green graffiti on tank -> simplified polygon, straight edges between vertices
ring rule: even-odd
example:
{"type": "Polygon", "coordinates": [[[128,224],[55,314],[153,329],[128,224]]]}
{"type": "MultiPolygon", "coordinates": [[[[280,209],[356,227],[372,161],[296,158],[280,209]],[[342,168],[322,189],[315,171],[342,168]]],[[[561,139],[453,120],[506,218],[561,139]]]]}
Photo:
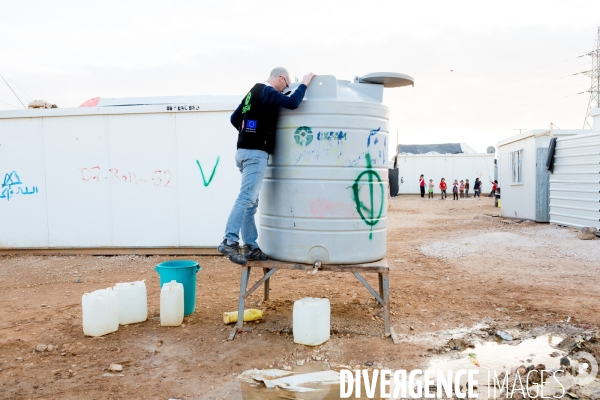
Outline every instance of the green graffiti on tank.
{"type": "Polygon", "coordinates": [[[296,129],[294,133],[294,137],[296,144],[297,144],[304,147],[308,146],[313,140],[313,133],[311,128],[306,126],[301,126],[296,129]]]}
{"type": "Polygon", "coordinates": [[[370,241],[372,238],[372,227],[378,223],[383,211],[385,195],[385,189],[382,181],[378,173],[372,169],[372,164],[370,154],[366,154],[367,169],[359,174],[352,187],[353,191],[353,195],[357,212],[361,218],[371,229],[369,237],[370,241]],[[363,185],[368,185],[369,193],[369,203],[367,206],[360,198],[360,190],[363,185]],[[376,212],[375,195],[374,191],[377,184],[379,187],[380,195],[380,199],[378,207],[379,209],[376,216],[376,212]]]}

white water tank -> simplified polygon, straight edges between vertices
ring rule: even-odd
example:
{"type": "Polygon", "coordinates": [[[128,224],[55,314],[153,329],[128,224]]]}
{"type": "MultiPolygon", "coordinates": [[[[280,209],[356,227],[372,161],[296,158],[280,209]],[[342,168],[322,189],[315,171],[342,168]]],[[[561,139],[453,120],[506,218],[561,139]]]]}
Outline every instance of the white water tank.
{"type": "MultiPolygon", "coordinates": [[[[349,264],[377,261],[385,257],[387,216],[389,125],[389,108],[382,104],[384,87],[399,87],[413,84],[413,78],[399,73],[372,73],[351,81],[337,80],[335,76],[319,75],[313,79],[299,108],[295,110],[282,110],[278,127],[274,154],[270,157],[260,197],[259,234],[260,246],[271,258],[284,261],[306,263],[315,262],[349,264]]],[[[299,84],[291,84],[293,90],[299,84]]]]}
{"type": "Polygon", "coordinates": [[[131,324],[146,321],[148,313],[147,302],[147,292],[144,280],[134,282],[118,283],[113,287],[118,296],[119,319],[119,324],[122,325],[131,324]]]}
{"type": "Polygon", "coordinates": [[[111,288],[107,288],[89,293],[84,293],[82,297],[82,305],[83,331],[86,336],[100,336],[117,331],[119,326],[118,303],[117,293],[111,288]]]}

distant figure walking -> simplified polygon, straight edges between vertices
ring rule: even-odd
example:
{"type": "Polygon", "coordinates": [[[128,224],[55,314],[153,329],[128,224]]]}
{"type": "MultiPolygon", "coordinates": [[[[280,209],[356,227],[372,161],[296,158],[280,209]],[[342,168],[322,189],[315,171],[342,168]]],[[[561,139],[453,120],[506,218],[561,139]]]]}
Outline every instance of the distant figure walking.
{"type": "Polygon", "coordinates": [[[439,187],[441,191],[441,200],[442,200],[446,199],[446,195],[447,185],[445,181],[445,178],[441,178],[441,183],[440,181],[439,187]]]}
{"type": "Polygon", "coordinates": [[[425,192],[425,181],[424,176],[425,175],[421,174],[419,179],[419,183],[421,198],[424,198],[425,192]]]}
{"type": "Polygon", "coordinates": [[[453,187],[452,191],[453,193],[453,200],[458,200],[458,196],[459,186],[458,180],[455,179],[453,183],[453,187]]]}
{"type": "Polygon", "coordinates": [[[466,179],[465,182],[465,197],[468,198],[469,198],[469,194],[470,184],[468,179],[466,179]]]}
{"type": "Polygon", "coordinates": [[[430,179],[428,189],[428,198],[433,199],[434,197],[434,186],[433,179],[430,179]]]}
{"type": "Polygon", "coordinates": [[[498,181],[496,180],[492,181],[494,182],[490,181],[491,184],[492,182],[492,189],[488,197],[495,197],[495,195],[498,185],[498,181]]]}
{"type": "Polygon", "coordinates": [[[463,179],[462,181],[461,179],[459,188],[460,194],[460,198],[464,198],[465,185],[463,179]]]}
{"type": "Polygon", "coordinates": [[[480,199],[481,181],[478,179],[480,178],[476,178],[474,185],[474,198],[475,198],[479,197],[480,199]]]}

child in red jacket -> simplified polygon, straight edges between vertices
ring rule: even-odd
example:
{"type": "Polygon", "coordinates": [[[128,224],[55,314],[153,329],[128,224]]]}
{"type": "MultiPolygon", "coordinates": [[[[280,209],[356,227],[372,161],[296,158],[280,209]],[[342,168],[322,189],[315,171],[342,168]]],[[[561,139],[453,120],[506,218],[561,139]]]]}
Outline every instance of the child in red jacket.
{"type": "Polygon", "coordinates": [[[441,199],[446,199],[446,195],[447,185],[444,178],[441,178],[441,183],[440,181],[439,187],[441,191],[441,199]]]}

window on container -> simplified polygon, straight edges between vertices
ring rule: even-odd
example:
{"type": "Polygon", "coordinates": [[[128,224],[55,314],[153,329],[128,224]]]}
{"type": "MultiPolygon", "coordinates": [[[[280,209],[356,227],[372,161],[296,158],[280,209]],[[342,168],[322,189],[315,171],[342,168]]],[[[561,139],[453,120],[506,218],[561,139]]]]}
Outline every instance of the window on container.
{"type": "Polygon", "coordinates": [[[511,172],[511,184],[523,184],[522,177],[522,154],[523,150],[519,150],[514,152],[509,153],[510,158],[511,172]]]}

